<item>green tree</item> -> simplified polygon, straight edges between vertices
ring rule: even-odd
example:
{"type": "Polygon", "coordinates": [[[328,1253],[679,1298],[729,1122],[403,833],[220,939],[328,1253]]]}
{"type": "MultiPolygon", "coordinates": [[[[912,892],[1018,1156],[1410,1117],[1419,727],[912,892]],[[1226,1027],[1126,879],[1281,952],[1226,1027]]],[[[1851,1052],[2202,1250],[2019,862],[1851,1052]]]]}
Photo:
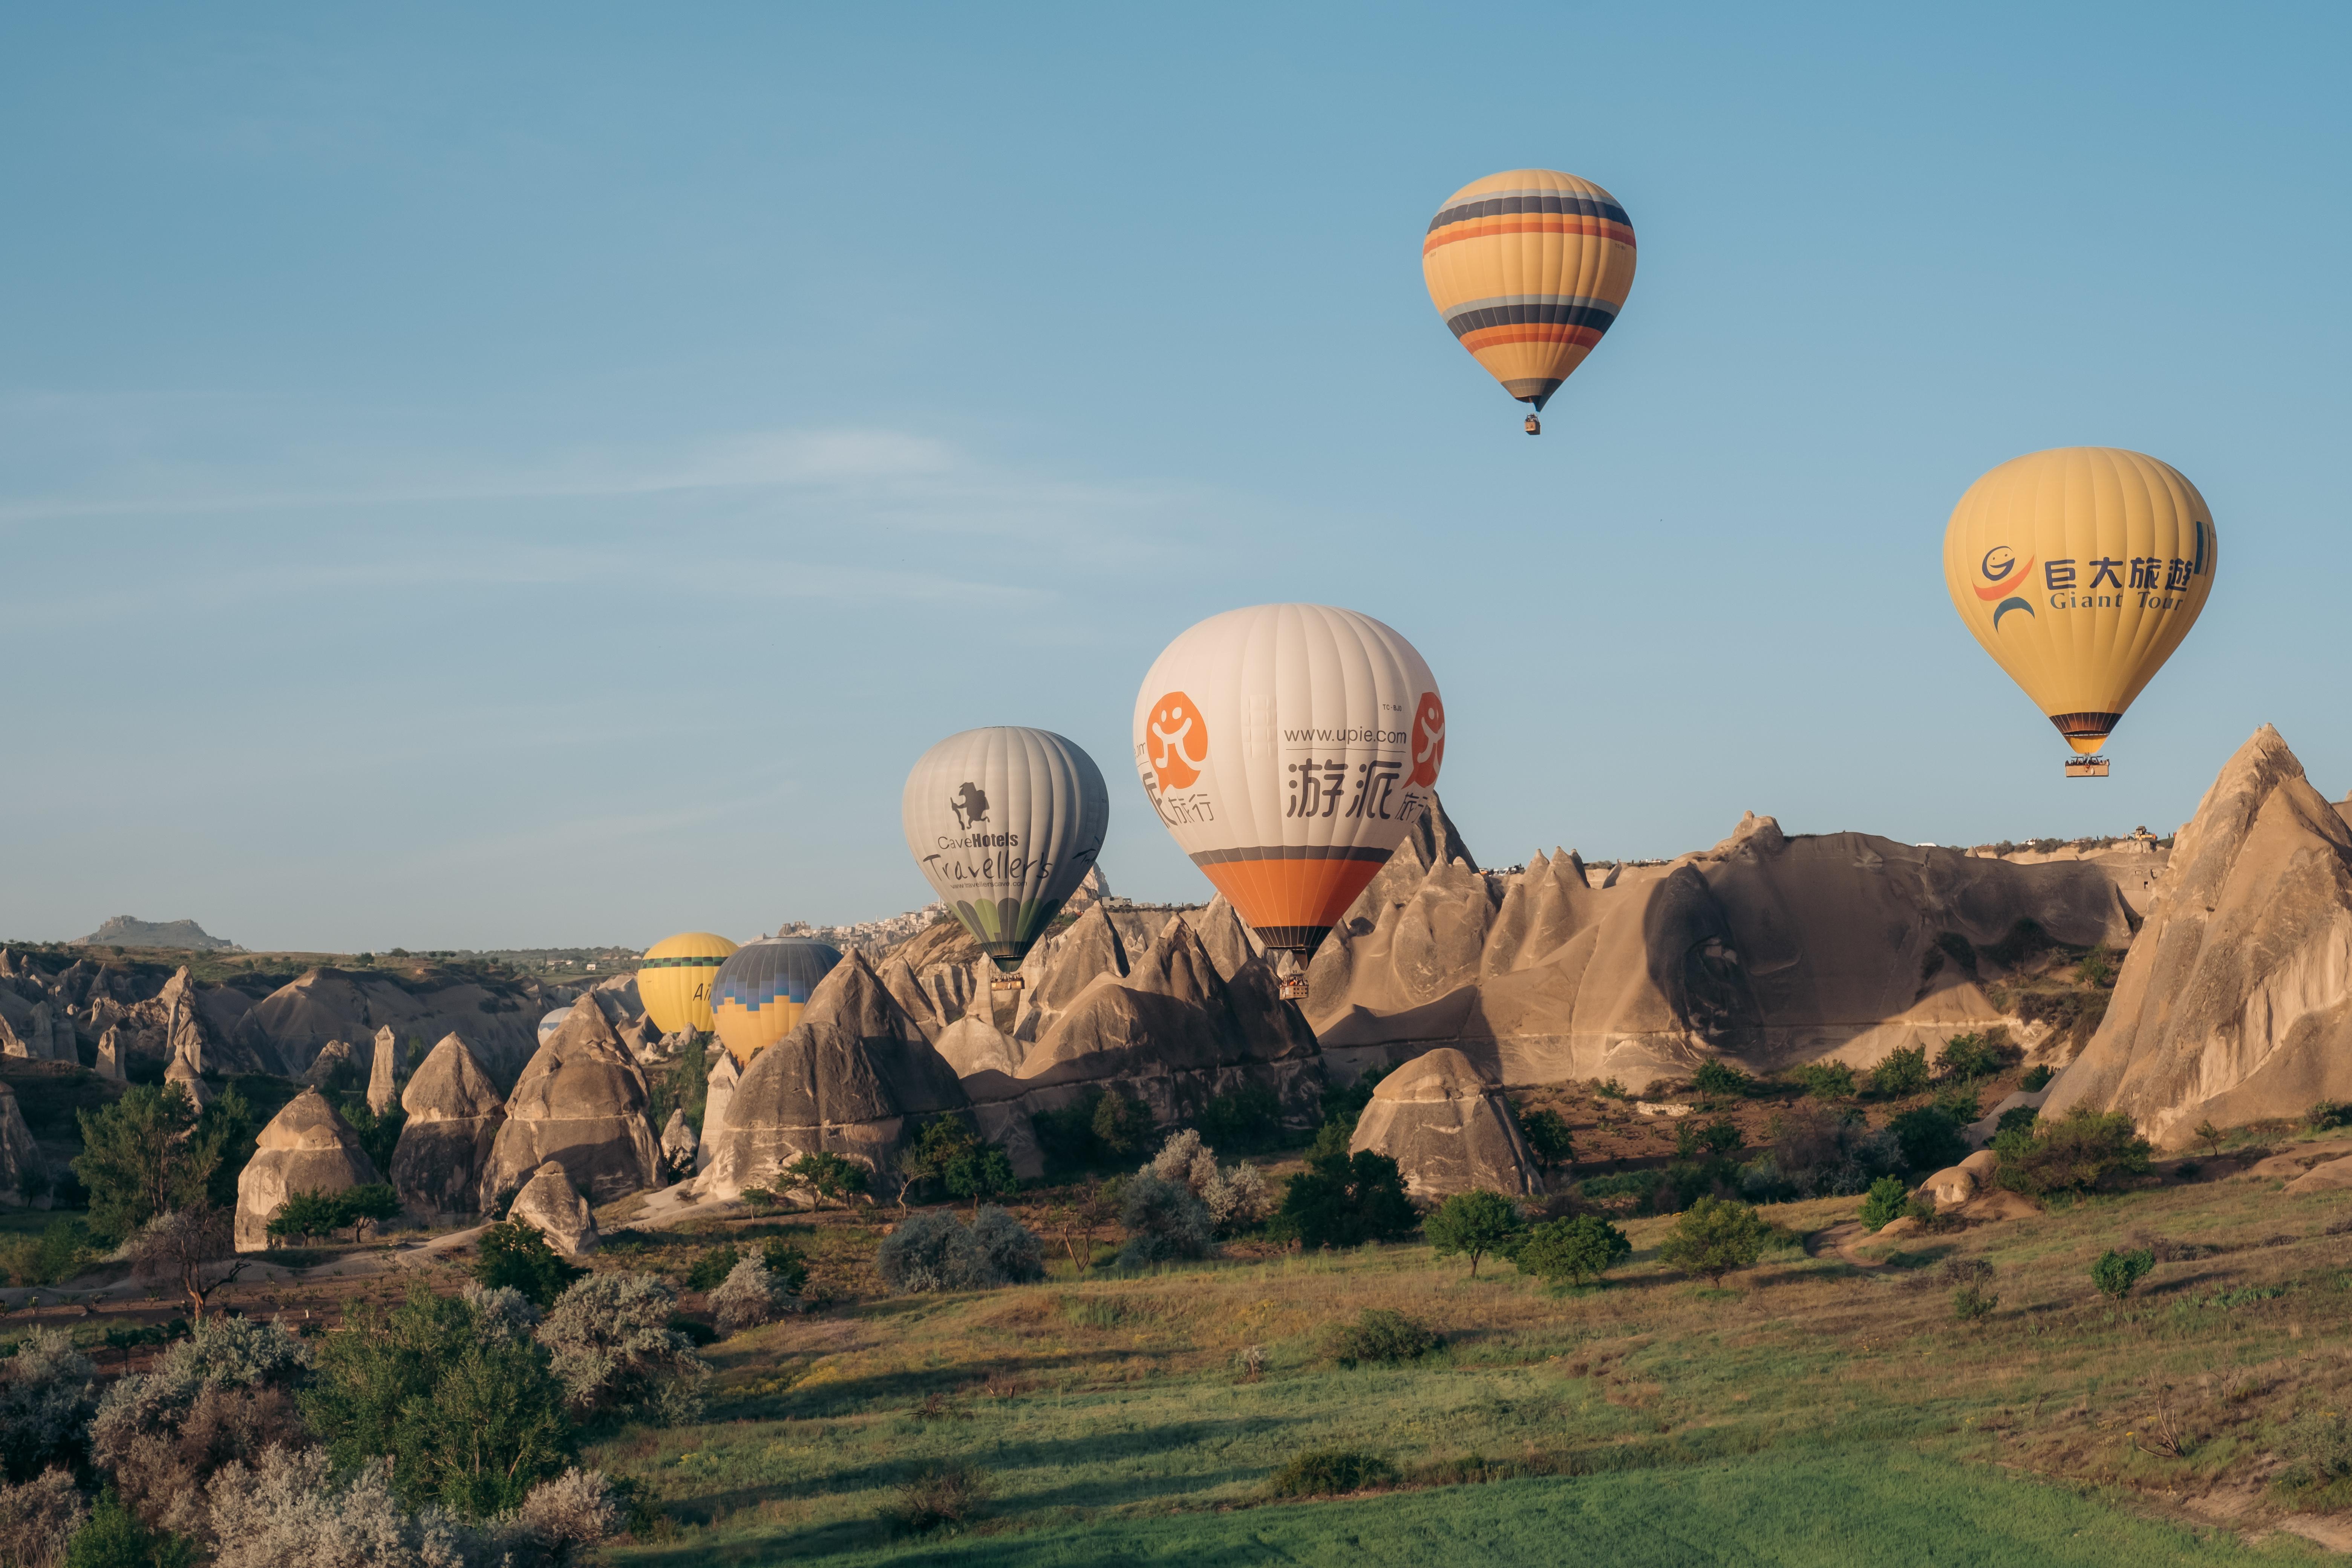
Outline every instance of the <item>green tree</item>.
{"type": "Polygon", "coordinates": [[[1519,1271],[1555,1282],[1582,1283],[1589,1279],[1598,1279],[1632,1254],[1632,1243],[1617,1226],[1593,1215],[1548,1221],[1533,1226],[1513,1257],[1519,1271]]]}
{"type": "Polygon", "coordinates": [[[176,1085],[131,1087],[110,1107],[77,1112],[85,1152],[70,1163],[89,1194],[89,1222],[94,1232],[107,1240],[120,1244],[158,1214],[205,1199],[221,1156],[220,1141],[194,1138],[199,1118],[185,1091],[176,1085]]]}
{"type": "Polygon", "coordinates": [[[1811,1098],[1827,1100],[1850,1100],[1855,1096],[1856,1081],[1853,1068],[1845,1063],[1825,1062],[1802,1065],[1793,1069],[1790,1075],[1811,1098]]]}
{"type": "Polygon", "coordinates": [[[1704,1275],[1716,1284],[1727,1273],[1751,1267],[1758,1259],[1771,1232],[1753,1208],[1741,1203],[1711,1197],[1700,1197],[1679,1217],[1660,1252],[1661,1260],[1688,1275],[1704,1275]]]}
{"type": "Polygon", "coordinates": [[[1951,1111],[1938,1105],[1924,1105],[1902,1112],[1888,1122],[1888,1129],[1902,1149],[1906,1166],[1915,1173],[1928,1173],[1948,1167],[1966,1156],[1967,1149],[1961,1135],[1962,1124],[1951,1111]]]}
{"type": "Polygon", "coordinates": [[[249,1104],[235,1087],[226,1088],[199,1113],[191,1138],[191,1164],[207,1169],[206,1197],[213,1205],[233,1211],[236,1205],[238,1178],[257,1151],[258,1126],[249,1104]]]}
{"type": "Polygon", "coordinates": [[[1990,1076],[2000,1068],[2003,1052],[1981,1033],[1969,1032],[1949,1037],[1939,1052],[1936,1063],[1937,1075],[1947,1078],[1967,1079],[1990,1076]]]}
{"type": "Polygon", "coordinates": [[[1415,1217],[1395,1160],[1368,1150],[1349,1155],[1343,1150],[1310,1155],[1306,1169],[1290,1179],[1279,1214],[1279,1226],[1307,1247],[1352,1247],[1408,1235],[1415,1226],[1415,1217]]]}
{"type": "Polygon", "coordinates": [[[306,1246],[313,1236],[331,1233],[343,1223],[340,1206],[333,1196],[314,1189],[292,1194],[282,1203],[268,1223],[267,1233],[273,1241],[299,1236],[306,1246]]]}
{"type": "Polygon", "coordinates": [[[1744,1096],[1756,1082],[1748,1074],[1721,1060],[1710,1059],[1700,1064],[1693,1078],[1694,1089],[1702,1095],[1744,1096]]]}
{"type": "Polygon", "coordinates": [[[1507,1254],[1528,1234],[1528,1226],[1513,1202],[1496,1192],[1475,1189],[1448,1197],[1423,1223],[1423,1229],[1437,1258],[1465,1255],[1471,1258],[1471,1278],[1475,1279],[1482,1257],[1489,1251],[1507,1254]]]}
{"type": "Polygon", "coordinates": [[[1906,1213],[1910,1200],[1910,1190],[1899,1177],[1890,1175],[1879,1178],[1872,1184],[1864,1197],[1860,1215],[1861,1223],[1869,1230],[1875,1232],[1906,1213]]]}
{"type": "Polygon", "coordinates": [[[549,1244],[542,1234],[526,1220],[511,1220],[490,1225],[481,1241],[472,1278],[486,1289],[514,1289],[542,1310],[551,1306],[568,1287],[585,1272],[567,1263],[549,1244]]]}
{"type": "Polygon", "coordinates": [[[1520,1129],[1538,1163],[1548,1170],[1569,1164],[1574,1160],[1570,1125],[1556,1111],[1545,1107],[1519,1117],[1520,1129]]]}
{"type": "Polygon", "coordinates": [[[64,1558],[64,1568],[187,1568],[197,1561],[198,1543],[184,1536],[147,1529],[110,1486],[104,1488],[89,1519],[73,1535],[64,1558]]]}
{"type": "Polygon", "coordinates": [[[1018,1191],[1019,1183],[1005,1151],[992,1144],[984,1144],[971,1150],[949,1164],[943,1172],[944,1183],[950,1195],[971,1200],[975,1217],[982,1203],[1011,1195],[1018,1191]]]}
{"type": "Polygon", "coordinates": [[[1894,1049],[1871,1072],[1873,1092],[1883,1098],[1901,1098],[1923,1091],[1930,1081],[1925,1047],[1911,1047],[1894,1049]]]}
{"type": "Polygon", "coordinates": [[[829,1151],[802,1155],[782,1172],[793,1186],[807,1188],[815,1195],[819,1206],[829,1200],[845,1204],[848,1195],[866,1190],[867,1176],[864,1168],[829,1151]]]}
{"type": "Polygon", "coordinates": [[[2094,1286],[2117,1306],[2153,1268],[2156,1262],[2152,1249],[2141,1248],[2128,1252],[2106,1251],[2092,1265],[2091,1276],[2094,1286]]]}
{"type": "Polygon", "coordinates": [[[405,1110],[395,1099],[380,1116],[372,1110],[362,1096],[346,1100],[340,1109],[347,1122],[352,1126],[361,1146],[379,1172],[388,1171],[405,1121],[405,1110]]]}
{"type": "Polygon", "coordinates": [[[358,1185],[335,1195],[333,1199],[336,1224],[352,1227],[353,1246],[358,1244],[366,1226],[393,1219],[401,1213],[401,1204],[394,1188],[390,1184],[379,1183],[358,1185]]]}
{"type": "Polygon", "coordinates": [[[2153,1151],[2126,1112],[2100,1113],[2087,1107],[2078,1107],[2056,1121],[2044,1120],[1998,1133],[1992,1148],[2000,1160],[1994,1179],[2001,1186],[2038,1199],[2057,1192],[2085,1193],[2126,1184],[2148,1172],[2153,1151]]]}

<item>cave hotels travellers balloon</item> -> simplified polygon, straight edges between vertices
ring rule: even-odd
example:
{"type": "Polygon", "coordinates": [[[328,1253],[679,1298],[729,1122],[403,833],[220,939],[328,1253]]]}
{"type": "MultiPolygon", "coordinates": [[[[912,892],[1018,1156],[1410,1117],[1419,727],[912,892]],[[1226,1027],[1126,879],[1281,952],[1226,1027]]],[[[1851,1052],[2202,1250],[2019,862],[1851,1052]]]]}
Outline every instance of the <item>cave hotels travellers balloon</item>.
{"type": "Polygon", "coordinates": [[[1578,176],[1544,169],[1517,169],[1476,180],[1448,197],[1427,226],[1422,249],[1424,278],[1433,303],[1459,342],[1516,399],[1532,405],[1524,424],[1528,435],[1540,434],[1538,412],[1594,348],[1621,312],[1635,272],[1635,237],[1627,214],[1608,191],[1578,176]]]}
{"type": "Polygon", "coordinates": [[[1083,750],[1062,735],[1040,729],[996,726],[964,731],[938,742],[915,762],[902,794],[902,825],[908,845],[925,878],[999,970],[993,989],[1018,990],[1020,963],[1097,863],[1108,822],[1108,791],[1097,766],[1083,750]]]}
{"type": "Polygon", "coordinates": [[[635,974],[639,994],[648,1016],[663,1036],[685,1032],[709,1033],[715,1028],[709,991],[725,960],[738,950],[734,942],[709,932],[685,932],[666,939],[648,949],[635,974]]]}
{"type": "Polygon", "coordinates": [[[2105,776],[2109,763],[2098,752],[2130,705],[2187,636],[2208,601],[2218,564],[2218,543],[2211,511],[2194,485],[2170,466],[2149,456],[2119,448],[2079,447],[2046,450],[2014,458],[1982,476],[1963,495],[1947,524],[1944,573],[1952,604],[1975,638],[2048,717],[2077,755],[2066,761],[2067,776],[2105,776]]]}
{"type": "Polygon", "coordinates": [[[1284,995],[1305,996],[1304,963],[1432,804],[1446,739],[1444,705],[1433,675],[1416,649],[1391,627],[1358,612],[1314,605],[1277,604],[1229,611],[1199,623],[1170,643],[1143,679],[1133,718],[1135,764],[1147,795],[1168,831],[1268,948],[1291,954],[1296,967],[1280,965],[1284,995]]]}
{"type": "Polygon", "coordinates": [[[740,1068],[747,1067],[753,1056],[786,1036],[799,1022],[816,986],[842,960],[842,953],[830,944],[808,938],[776,937],[748,942],[727,958],[709,987],[709,1005],[717,1037],[740,1068]]]}

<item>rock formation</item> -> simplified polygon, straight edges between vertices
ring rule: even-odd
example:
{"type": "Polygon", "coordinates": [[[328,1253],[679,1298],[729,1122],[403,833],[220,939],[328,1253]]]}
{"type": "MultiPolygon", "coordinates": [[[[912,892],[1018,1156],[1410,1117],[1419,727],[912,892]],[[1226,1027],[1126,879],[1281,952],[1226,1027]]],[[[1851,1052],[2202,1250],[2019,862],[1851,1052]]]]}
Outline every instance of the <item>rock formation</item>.
{"type": "Polygon", "coordinates": [[[882,1187],[911,1119],[968,1105],[957,1078],[859,952],[853,951],[815,988],[799,1024],[785,1037],[753,1057],[726,1105],[723,1123],[706,1111],[704,1141],[712,1156],[698,1190],[703,1195],[734,1197],[746,1186],[776,1184],[780,1172],[802,1155],[822,1152],[838,1153],[864,1166],[882,1187]]]}
{"type": "Polygon", "coordinates": [[[72,945],[194,951],[236,951],[236,944],[210,935],[193,919],[154,923],[126,915],[109,918],[96,931],[77,940],[72,945]]]}
{"type": "Polygon", "coordinates": [[[2082,1056],[2053,1084],[2042,1114],[2054,1118],[2078,1106],[2126,1112],[2158,1145],[2180,1147],[2207,1119],[2221,1126],[2300,1114],[2315,1100],[2352,1099],[2352,826],[2308,781],[2279,733],[2266,724],[2230,760],[2175,840],[2168,875],[2122,966],[2105,1017],[2082,1056]]]}
{"type": "Polygon", "coordinates": [[[301,1079],[307,1086],[325,1089],[344,1068],[356,1068],[355,1052],[348,1042],[334,1038],[324,1044],[301,1079]]]}
{"type": "Polygon", "coordinates": [[[414,989],[387,976],[322,968],[308,972],[254,1005],[234,1030],[233,1040],[270,1047],[289,1075],[306,1075],[320,1049],[331,1040],[367,1040],[387,1026],[404,1038],[437,1039],[449,1032],[462,1033],[490,1076],[502,1082],[520,1068],[538,1046],[535,1025],[540,1009],[526,996],[467,979],[414,989]]]}
{"type": "Polygon", "coordinates": [[[127,1081],[127,1044],[119,1026],[109,1026],[100,1037],[94,1067],[100,1076],[119,1083],[127,1081]]]}
{"type": "Polygon", "coordinates": [[[400,1100],[406,1116],[392,1162],[391,1179],[406,1211],[431,1223],[446,1223],[478,1212],[484,1178],[506,1113],[498,1089],[461,1037],[450,1033],[436,1045],[408,1080],[400,1100]]]}
{"type": "Polygon", "coordinates": [[[572,1183],[562,1163],[551,1159],[539,1167],[517,1194],[508,1219],[527,1222],[539,1229],[556,1250],[575,1257],[594,1250],[599,1238],[591,1205],[572,1183]]]}
{"type": "Polygon", "coordinates": [[[234,1229],[236,1249],[244,1253],[268,1249],[268,1225],[287,1198],[298,1193],[315,1191],[331,1194],[381,1180],[349,1124],[314,1088],[297,1096],[260,1131],[257,1152],[239,1176],[234,1229]]]}
{"type": "MultiPolygon", "coordinates": [[[[404,1053],[400,1037],[388,1025],[378,1030],[373,1041],[366,1100],[371,1111],[380,1116],[393,1104],[397,1095],[398,1081],[404,1074],[404,1053]]],[[[454,1034],[444,1038],[455,1038],[454,1034]]]]}
{"type": "Polygon", "coordinates": [[[1471,1059],[1457,1050],[1440,1047],[1384,1076],[1360,1117],[1349,1145],[1351,1153],[1370,1151],[1395,1160],[1412,1195],[1432,1200],[1479,1188],[1513,1196],[1537,1195],[1544,1190],[1533,1157],[1500,1091],[1485,1080],[1471,1059]]]}
{"type": "Polygon", "coordinates": [[[5,1083],[0,1083],[0,1203],[20,1207],[30,1200],[26,1188],[28,1184],[38,1185],[47,1173],[46,1164],[32,1136],[12,1089],[5,1083]]]}
{"type": "Polygon", "coordinates": [[[663,1159],[672,1173],[678,1176],[691,1175],[695,1171],[699,1140],[695,1129],[688,1123],[682,1109],[673,1110],[661,1135],[660,1147],[663,1159]]]}
{"type": "Polygon", "coordinates": [[[707,1077],[703,1130],[696,1152],[696,1171],[699,1173],[709,1168],[713,1150],[711,1132],[725,1126],[729,1105],[741,1076],[730,1055],[721,1049],[707,1077]]]}
{"type": "Polygon", "coordinates": [[[663,1184],[659,1151],[646,1114],[649,1098],[644,1076],[627,1056],[593,995],[576,1001],[564,1022],[532,1056],[506,1102],[506,1116],[482,1178],[480,1208],[493,1210],[500,1194],[516,1188],[550,1160],[562,1163],[572,1184],[593,1204],[609,1203],[629,1193],[663,1184]]]}
{"type": "Polygon", "coordinates": [[[165,1085],[178,1085],[200,1112],[217,1097],[217,1091],[205,1080],[185,1056],[174,1056],[166,1071],[164,1077],[165,1085]]]}

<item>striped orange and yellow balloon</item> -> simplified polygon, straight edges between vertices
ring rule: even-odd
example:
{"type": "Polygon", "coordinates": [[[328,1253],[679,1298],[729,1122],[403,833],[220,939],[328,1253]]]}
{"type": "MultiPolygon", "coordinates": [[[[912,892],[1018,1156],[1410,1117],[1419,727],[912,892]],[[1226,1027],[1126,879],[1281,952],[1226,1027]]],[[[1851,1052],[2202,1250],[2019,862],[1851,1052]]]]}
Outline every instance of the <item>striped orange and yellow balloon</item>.
{"type": "Polygon", "coordinates": [[[715,1026],[709,990],[724,961],[737,951],[737,945],[727,938],[709,932],[685,932],[667,938],[647,950],[636,973],[637,990],[650,1019],[666,1035],[687,1031],[709,1033],[715,1026]]]}
{"type": "Polygon", "coordinates": [[[1542,169],[1517,169],[1490,175],[1461,188],[1446,200],[1427,228],[1423,257],[1425,282],[1439,313],[1465,348],[1517,399],[1539,408],[1586,358],[1620,313],[1635,273],[1635,236],[1626,214],[1608,190],[1575,175],[1542,169]]]}

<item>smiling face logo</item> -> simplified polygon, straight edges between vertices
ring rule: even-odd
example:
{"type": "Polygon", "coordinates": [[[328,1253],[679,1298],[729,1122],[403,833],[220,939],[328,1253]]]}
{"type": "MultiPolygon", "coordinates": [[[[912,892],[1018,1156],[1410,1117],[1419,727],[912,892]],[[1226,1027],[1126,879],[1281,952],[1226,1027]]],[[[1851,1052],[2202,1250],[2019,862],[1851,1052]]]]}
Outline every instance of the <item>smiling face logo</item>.
{"type": "Polygon", "coordinates": [[[2031,556],[2020,563],[2010,546],[1998,545],[1988,551],[1980,562],[1979,571],[1987,584],[1972,589],[1981,601],[1990,603],[1998,600],[1993,615],[1993,625],[1997,630],[2003,616],[2013,610],[2021,610],[2031,617],[2034,613],[2032,605],[2022,596],[2016,596],[2033,563],[2031,556]]]}
{"type": "Polygon", "coordinates": [[[1416,710],[1410,735],[1413,769],[1408,780],[1409,785],[1427,787],[1434,784],[1443,761],[1445,741],[1445,722],[1442,701],[1434,691],[1423,693],[1416,710]]]}
{"type": "Polygon", "coordinates": [[[1208,742],[1205,724],[1192,700],[1181,691],[1171,691],[1153,704],[1148,724],[1147,755],[1161,791],[1188,789],[1198,778],[1200,766],[1207,760],[1208,742]]]}

